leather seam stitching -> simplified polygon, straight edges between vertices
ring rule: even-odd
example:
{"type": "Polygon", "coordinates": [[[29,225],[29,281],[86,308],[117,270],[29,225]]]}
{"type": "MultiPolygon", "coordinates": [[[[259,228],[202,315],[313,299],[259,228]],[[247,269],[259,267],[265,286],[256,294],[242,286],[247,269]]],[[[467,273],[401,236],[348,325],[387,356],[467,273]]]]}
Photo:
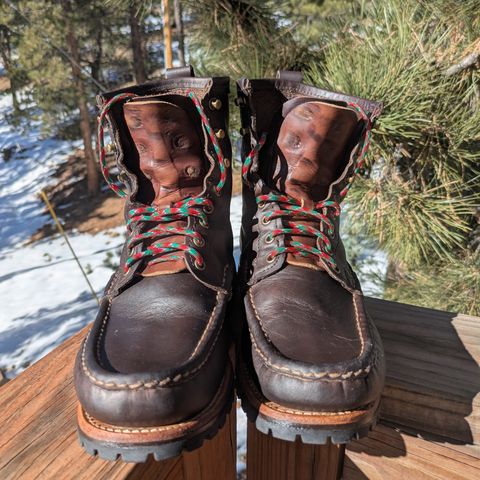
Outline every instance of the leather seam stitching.
{"type": "MultiPolygon", "coordinates": [[[[145,433],[166,431],[176,429],[186,429],[189,424],[195,423],[195,418],[187,421],[177,423],[177,424],[154,427],[139,427],[135,428],[121,427],[112,425],[113,428],[106,427],[99,422],[84,410],[83,410],[86,419],[90,424],[99,429],[116,433],[145,433]]],[[[220,386],[207,409],[219,398],[222,393],[222,389],[225,384],[225,377],[224,377],[220,386]]]]}
{"type": "MultiPolygon", "coordinates": [[[[363,409],[353,410],[334,411],[324,412],[320,412],[299,410],[286,407],[270,401],[264,402],[264,398],[251,378],[247,371],[245,367],[243,367],[243,375],[250,387],[253,391],[253,395],[255,396],[257,400],[274,410],[285,413],[295,414],[305,416],[328,416],[345,415],[355,413],[363,409]]],[[[363,407],[364,410],[368,408],[370,404],[363,407]]]]}
{"type": "Polygon", "coordinates": [[[264,327],[263,323],[261,319],[254,303],[253,298],[252,289],[249,289],[248,294],[250,303],[254,311],[255,316],[258,321],[262,331],[266,338],[271,344],[272,342],[267,333],[264,327]]]}
{"type": "Polygon", "coordinates": [[[107,307],[105,315],[101,325],[98,338],[96,344],[96,348],[97,360],[102,367],[103,369],[103,365],[101,364],[100,357],[100,348],[101,340],[103,337],[107,320],[109,317],[112,303],[112,299],[109,299],[108,302],[108,307],[107,307]]]}
{"type": "Polygon", "coordinates": [[[189,357],[187,361],[190,360],[194,357],[198,350],[210,327],[215,315],[218,306],[218,302],[219,292],[217,292],[215,301],[215,305],[210,316],[206,326],[203,332],[192,353],[189,357]]]}
{"type": "MultiPolygon", "coordinates": [[[[348,371],[343,373],[331,372],[303,372],[272,363],[264,353],[260,349],[253,337],[253,335],[251,335],[252,342],[256,350],[262,358],[267,366],[284,371],[288,372],[296,376],[308,378],[323,378],[327,376],[332,379],[347,379],[353,376],[357,377],[363,373],[369,373],[376,359],[374,358],[371,364],[364,368],[356,371],[348,371]]],[[[365,342],[360,324],[359,314],[355,295],[352,295],[352,299],[355,311],[357,331],[359,335],[361,343],[361,349],[359,355],[354,358],[359,358],[362,354],[364,350],[365,342]]],[[[262,331],[269,342],[272,343],[265,330],[257,310],[253,302],[251,294],[251,289],[249,289],[249,294],[250,302],[254,310],[254,314],[258,321],[262,331]]]]}
{"type": "MultiPolygon", "coordinates": [[[[146,382],[142,380],[132,384],[127,383],[105,382],[97,378],[86,365],[86,347],[88,335],[84,343],[81,356],[82,369],[89,379],[95,384],[101,387],[127,388],[132,390],[144,388],[145,389],[152,389],[161,388],[171,383],[178,383],[180,380],[189,378],[199,371],[207,362],[211,355],[219,337],[222,329],[220,325],[211,347],[207,353],[203,361],[196,367],[183,373],[179,373],[173,378],[167,377],[163,379],[159,379],[146,382]]],[[[99,346],[110,311],[111,300],[109,300],[109,306],[103,320],[97,343],[97,356],[99,351],[99,346]]],[[[218,303],[217,300],[215,309],[218,303]]]]}
{"type": "Polygon", "coordinates": [[[297,415],[308,416],[336,416],[349,415],[353,413],[357,413],[359,411],[355,410],[336,411],[328,412],[301,411],[300,410],[290,409],[286,407],[283,407],[273,402],[267,402],[266,404],[268,407],[283,413],[288,413],[297,415]]]}
{"type": "MultiPolygon", "coordinates": [[[[181,429],[182,423],[174,425],[167,425],[163,427],[142,427],[136,428],[110,427],[106,427],[99,423],[92,417],[88,413],[84,412],[86,420],[94,427],[102,430],[111,432],[116,433],[131,433],[129,434],[143,433],[158,432],[171,430],[176,429],[181,429]]],[[[186,425],[187,421],[183,424],[186,425]]]]}
{"type": "Polygon", "coordinates": [[[264,362],[267,367],[282,374],[288,375],[299,378],[317,379],[322,379],[326,377],[335,380],[346,380],[352,377],[357,377],[361,375],[370,373],[372,367],[376,362],[376,355],[370,364],[365,368],[354,371],[350,371],[342,373],[330,372],[304,372],[275,364],[271,362],[259,348],[252,334],[250,335],[253,346],[264,362]]]}
{"type": "MultiPolygon", "coordinates": [[[[287,372],[299,377],[308,378],[322,378],[327,377],[335,379],[341,378],[345,380],[353,376],[356,377],[364,373],[368,374],[370,371],[372,366],[375,362],[375,356],[371,364],[362,369],[342,373],[332,372],[304,372],[272,363],[264,353],[260,349],[252,334],[251,335],[252,342],[256,351],[260,355],[267,366],[277,370],[287,372]]],[[[363,353],[365,346],[365,340],[363,337],[363,332],[360,326],[360,321],[356,299],[356,295],[352,295],[352,299],[355,312],[355,317],[357,329],[361,344],[361,350],[357,358],[363,353]]],[[[252,302],[251,289],[248,292],[255,315],[265,336],[270,343],[271,342],[263,327],[262,322],[255,306],[252,302]]]]}
{"type": "Polygon", "coordinates": [[[356,358],[358,358],[363,354],[365,345],[365,341],[363,331],[361,328],[360,323],[359,313],[357,303],[357,295],[352,294],[352,299],[354,307],[355,313],[357,331],[360,338],[361,346],[360,352],[357,356],[356,358]]]}

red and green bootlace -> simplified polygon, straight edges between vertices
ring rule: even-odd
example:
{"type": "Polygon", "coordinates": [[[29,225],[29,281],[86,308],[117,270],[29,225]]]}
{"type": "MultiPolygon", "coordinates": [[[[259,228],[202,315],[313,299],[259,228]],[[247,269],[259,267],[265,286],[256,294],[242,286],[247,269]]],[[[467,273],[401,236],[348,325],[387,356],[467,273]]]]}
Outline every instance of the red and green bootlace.
{"type": "MultiPolygon", "coordinates": [[[[283,218],[283,226],[272,231],[265,238],[265,243],[272,243],[275,237],[288,235],[307,236],[316,236],[323,249],[317,248],[298,241],[289,241],[288,245],[275,248],[267,255],[267,261],[272,263],[276,256],[288,253],[305,257],[320,258],[326,262],[336,271],[337,265],[332,253],[332,246],[329,237],[334,234],[334,225],[331,216],[338,217],[341,211],[339,202],[331,200],[324,200],[317,202],[313,208],[305,208],[303,203],[288,195],[272,192],[270,193],[256,196],[256,203],[261,211],[267,203],[278,203],[280,208],[264,213],[260,221],[265,225],[275,218],[283,218]],[[315,221],[320,225],[324,225],[327,230],[327,235],[320,229],[300,222],[299,217],[304,221],[315,221]],[[333,212],[330,216],[322,212],[333,212]]],[[[353,176],[357,175],[362,167],[369,146],[371,134],[371,123],[369,118],[360,106],[349,102],[349,107],[356,111],[361,120],[366,121],[366,127],[361,141],[358,147],[358,152],[353,176]]],[[[253,164],[266,140],[266,135],[264,132],[255,146],[244,161],[242,169],[242,176],[245,183],[250,184],[249,175],[253,164]]],[[[350,181],[340,193],[341,201],[345,197],[351,185],[350,181]]]]}
{"type": "MultiPolygon", "coordinates": [[[[208,228],[208,214],[213,211],[213,202],[206,197],[196,197],[188,198],[174,203],[169,207],[163,208],[150,205],[141,205],[128,211],[127,228],[131,231],[135,229],[142,230],[142,224],[151,223],[155,224],[152,228],[131,237],[127,246],[131,250],[145,241],[152,242],[141,251],[129,255],[125,263],[125,271],[129,270],[134,264],[144,259],[148,259],[147,264],[152,265],[164,262],[184,259],[180,252],[189,253],[194,259],[194,267],[201,270],[206,267],[202,256],[196,248],[189,246],[186,242],[173,242],[166,240],[158,240],[178,235],[191,238],[195,246],[200,247],[204,245],[204,240],[201,234],[192,229],[181,226],[173,226],[167,224],[176,221],[187,220],[191,217],[197,218],[200,225],[208,228]]],[[[128,101],[138,96],[132,93],[122,93],[113,97],[104,104],[98,118],[98,143],[100,164],[102,173],[109,187],[120,197],[126,197],[127,193],[116,184],[109,171],[106,160],[106,151],[104,141],[104,126],[109,112],[114,105],[120,102],[128,101]]],[[[202,124],[213,146],[220,173],[219,183],[214,187],[218,195],[225,184],[227,173],[226,161],[200,101],[193,92],[189,91],[187,95],[191,99],[199,114],[202,124]]]]}

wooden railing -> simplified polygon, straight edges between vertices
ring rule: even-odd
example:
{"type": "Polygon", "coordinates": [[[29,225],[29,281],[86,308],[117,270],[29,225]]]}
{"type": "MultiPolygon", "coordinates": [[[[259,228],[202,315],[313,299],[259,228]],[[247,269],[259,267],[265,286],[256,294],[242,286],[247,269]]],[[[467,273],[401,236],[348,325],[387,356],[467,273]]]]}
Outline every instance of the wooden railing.
{"type": "MultiPolygon", "coordinates": [[[[387,359],[387,382],[382,400],[381,423],[364,439],[352,442],[345,449],[334,445],[315,446],[280,441],[259,433],[251,424],[248,429],[247,474],[248,480],[407,479],[478,479],[480,473],[480,318],[458,315],[379,300],[367,299],[367,309],[379,328],[384,343],[387,359]]],[[[72,383],[73,360],[86,329],[77,334],[13,380],[0,387],[0,479],[107,479],[130,478],[167,480],[234,480],[236,464],[235,408],[231,413],[225,425],[214,439],[205,442],[202,448],[167,461],[138,464],[107,462],[84,453],[77,441],[75,429],[75,396],[72,383]]]]}

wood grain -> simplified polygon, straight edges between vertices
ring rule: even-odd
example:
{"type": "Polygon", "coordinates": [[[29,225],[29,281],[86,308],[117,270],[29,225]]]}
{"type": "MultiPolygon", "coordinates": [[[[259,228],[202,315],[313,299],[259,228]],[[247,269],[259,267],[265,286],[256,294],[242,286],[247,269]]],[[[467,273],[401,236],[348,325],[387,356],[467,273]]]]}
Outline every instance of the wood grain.
{"type": "Polygon", "coordinates": [[[304,444],[299,441],[289,442],[273,438],[271,435],[267,436],[256,429],[253,423],[248,422],[247,439],[247,480],[336,480],[340,478],[343,462],[344,447],[331,444],[321,445],[312,445],[304,444]]]}
{"type": "Polygon", "coordinates": [[[443,480],[475,480],[480,478],[480,447],[476,447],[454,445],[443,440],[423,439],[384,425],[378,425],[367,438],[352,442],[346,447],[343,480],[383,480],[388,479],[443,480]]]}
{"type": "Polygon", "coordinates": [[[397,425],[428,433],[445,437],[452,442],[480,444],[480,318],[417,307],[375,299],[367,299],[366,308],[379,329],[384,344],[387,364],[387,382],[382,398],[381,418],[397,425]]]}
{"type": "Polygon", "coordinates": [[[2,414],[0,425],[0,480],[19,479],[139,479],[154,478],[158,480],[234,480],[236,476],[236,443],[233,434],[235,427],[235,407],[229,416],[224,426],[214,439],[205,442],[201,449],[176,458],[161,462],[149,461],[144,464],[128,464],[120,461],[108,462],[86,454],[77,442],[75,417],[76,401],[72,380],[73,362],[81,341],[88,329],[84,329],[16,378],[0,388],[0,410],[2,414]]]}

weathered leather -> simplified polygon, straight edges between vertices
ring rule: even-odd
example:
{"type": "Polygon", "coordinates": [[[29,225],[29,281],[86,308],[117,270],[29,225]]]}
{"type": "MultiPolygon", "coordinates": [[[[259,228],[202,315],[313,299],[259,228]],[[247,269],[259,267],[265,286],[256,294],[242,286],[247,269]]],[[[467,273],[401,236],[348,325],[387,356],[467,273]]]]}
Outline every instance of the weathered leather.
{"type": "MultiPolygon", "coordinates": [[[[208,167],[207,162],[202,153],[201,129],[196,129],[192,119],[194,112],[187,110],[187,105],[183,106],[173,103],[164,101],[160,98],[145,99],[141,97],[124,104],[124,115],[129,132],[138,154],[140,171],[150,183],[153,191],[148,192],[150,197],[147,201],[149,204],[165,208],[188,197],[193,197],[202,194],[204,180],[208,167]]],[[[185,252],[178,252],[178,259],[147,266],[141,273],[145,276],[178,272],[185,269],[185,252]]],[[[171,226],[186,227],[186,220],[170,222],[171,226]]],[[[182,236],[173,235],[168,238],[172,242],[182,242],[182,236]]]]}
{"type": "MultiPolygon", "coordinates": [[[[274,80],[253,80],[243,79],[238,82],[238,93],[243,129],[243,159],[251,151],[263,133],[267,133],[266,142],[253,162],[248,180],[243,189],[242,249],[239,273],[239,297],[244,304],[247,327],[242,336],[244,360],[266,398],[282,405],[300,410],[319,411],[343,411],[362,407],[378,399],[383,387],[385,372],[383,349],[376,329],[365,312],[363,298],[358,280],[347,261],[339,232],[339,218],[325,209],[334,226],[334,232],[328,234],[337,268],[319,258],[305,257],[291,253],[278,255],[269,260],[269,254],[279,247],[288,246],[294,240],[321,249],[325,246],[313,236],[288,235],[268,236],[275,230],[285,226],[285,218],[276,218],[263,222],[265,214],[281,207],[277,202],[266,202],[257,206],[256,197],[270,193],[287,194],[311,208],[322,199],[341,203],[341,192],[352,179],[358,161],[357,154],[366,123],[348,104],[355,103],[362,108],[373,122],[381,111],[382,104],[301,84],[300,76],[283,72],[274,80]]],[[[322,223],[296,216],[293,221],[326,231],[322,223]]]]}
{"type": "MultiPolygon", "coordinates": [[[[86,412],[98,420],[115,425],[140,427],[171,424],[183,421],[205,408],[217,392],[228,364],[228,350],[231,339],[224,322],[226,308],[231,292],[234,269],[229,211],[231,188],[231,173],[228,167],[225,185],[219,195],[214,189],[220,178],[220,171],[214,155],[211,141],[202,129],[199,115],[187,94],[190,90],[198,97],[213,129],[228,129],[228,78],[198,78],[177,76],[193,74],[192,69],[168,73],[166,79],[105,94],[98,98],[100,106],[119,93],[134,92],[138,97],[114,105],[108,117],[116,147],[118,168],[127,188],[126,211],[151,204],[163,208],[191,196],[208,197],[215,207],[207,213],[208,225],[202,227],[196,218],[170,222],[200,232],[205,240],[204,246],[195,245],[206,263],[203,270],[197,269],[190,254],[183,255],[183,260],[165,262],[150,266],[143,260],[133,265],[126,274],[124,267],[128,255],[146,248],[152,242],[146,239],[129,252],[128,239],[155,225],[134,226],[127,230],[127,240],[120,259],[120,265],[106,287],[98,315],[88,336],[83,343],[75,364],[75,386],[80,403],[86,412]]],[[[230,158],[232,149],[226,134],[219,142],[225,158],[230,158]]],[[[174,235],[168,239],[178,242],[192,241],[181,235],[174,235]]]]}

